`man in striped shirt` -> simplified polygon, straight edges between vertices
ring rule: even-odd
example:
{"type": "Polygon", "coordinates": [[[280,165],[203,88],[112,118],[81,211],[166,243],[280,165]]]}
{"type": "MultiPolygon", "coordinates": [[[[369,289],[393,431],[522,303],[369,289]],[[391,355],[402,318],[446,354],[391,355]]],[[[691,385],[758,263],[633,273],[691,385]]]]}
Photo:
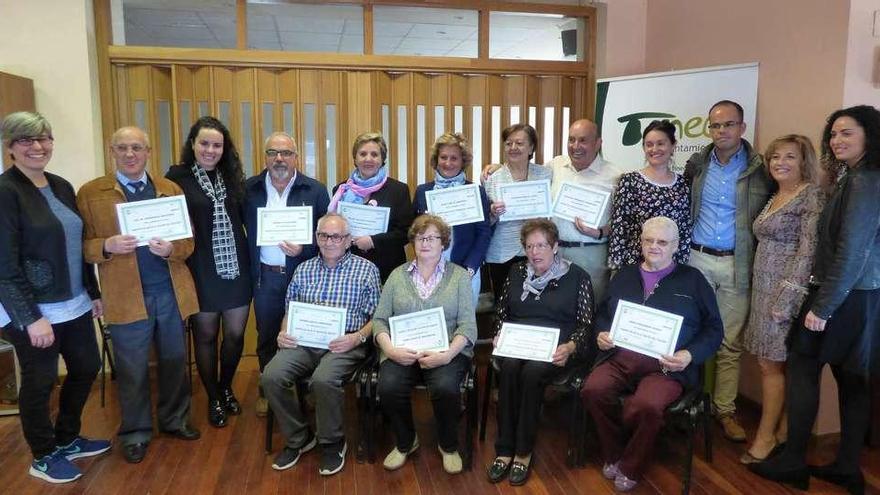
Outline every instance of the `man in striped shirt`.
{"type": "Polygon", "coordinates": [[[345,334],[329,342],[327,349],[299,345],[296,339],[287,333],[287,314],[277,338],[279,351],[264,369],[261,382],[267,398],[285,438],[285,446],[275,459],[272,467],[277,470],[288,469],[297,463],[301,455],[320,443],[323,450],[318,472],[323,475],[333,475],[343,468],[347,448],[343,428],[344,384],[367,355],[371,345],[368,341],[372,326],[370,319],[378,303],[380,292],[380,277],[378,268],[371,262],[348,251],[350,244],[349,225],[345,218],[335,213],[329,213],[318,221],[316,237],[320,255],[300,264],[293,274],[287,293],[287,303],[294,302],[346,308],[345,334]],[[317,436],[310,431],[307,420],[294,393],[296,382],[310,376],[316,402],[317,436]]]}

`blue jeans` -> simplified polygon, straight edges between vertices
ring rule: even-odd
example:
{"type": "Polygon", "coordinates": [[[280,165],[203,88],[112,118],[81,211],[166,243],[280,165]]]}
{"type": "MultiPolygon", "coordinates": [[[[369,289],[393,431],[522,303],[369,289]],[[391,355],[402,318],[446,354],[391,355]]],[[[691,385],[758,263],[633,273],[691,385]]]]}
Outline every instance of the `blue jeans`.
{"type": "Polygon", "coordinates": [[[254,311],[257,333],[257,344],[256,351],[258,359],[261,372],[276,353],[277,349],[276,339],[280,330],[282,321],[286,312],[285,301],[291,274],[275,272],[261,266],[261,273],[254,291],[254,311]]]}
{"type": "Polygon", "coordinates": [[[11,324],[4,327],[4,336],[14,346],[21,369],[21,388],[19,394],[20,417],[23,433],[34,457],[38,459],[53,452],[57,445],[67,445],[79,435],[81,424],[81,414],[100,366],[100,360],[91,312],[87,312],[74,320],[52,325],[55,338],[54,343],[46,348],[37,348],[32,346],[27,332],[15,327],[11,324]],[[64,358],[68,373],[61,388],[58,414],[53,427],[49,407],[50,398],[58,376],[58,360],[59,354],[64,358]]]}
{"type": "Polygon", "coordinates": [[[169,285],[168,289],[154,294],[143,294],[148,319],[120,325],[109,325],[117,375],[117,384],[122,415],[119,436],[121,442],[125,445],[147,442],[152,438],[152,410],[149,373],[149,346],[154,345],[158,363],[158,393],[157,416],[160,430],[173,431],[181,429],[188,422],[191,400],[190,388],[186,373],[185,331],[173,290],[169,285]]]}

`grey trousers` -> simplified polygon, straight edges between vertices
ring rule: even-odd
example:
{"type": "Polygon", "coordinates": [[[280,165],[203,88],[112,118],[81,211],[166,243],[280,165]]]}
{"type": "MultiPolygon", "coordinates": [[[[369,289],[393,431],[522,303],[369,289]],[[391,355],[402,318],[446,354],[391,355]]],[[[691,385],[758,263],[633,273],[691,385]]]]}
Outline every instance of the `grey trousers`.
{"type": "Polygon", "coordinates": [[[261,382],[265,395],[279,424],[287,446],[291,448],[301,448],[308,440],[308,421],[297,397],[296,384],[299,379],[311,377],[310,389],[313,393],[316,405],[317,439],[323,445],[344,439],[344,390],[343,385],[366,357],[369,343],[357,346],[346,353],[332,353],[326,350],[304,347],[279,350],[264,369],[261,382]]]}
{"type": "Polygon", "coordinates": [[[169,284],[168,290],[155,294],[145,294],[144,299],[148,318],[128,324],[107,326],[110,332],[117,375],[117,384],[122,417],[119,433],[119,439],[123,445],[146,442],[152,438],[152,421],[149,370],[149,352],[151,344],[155,347],[158,364],[158,394],[157,415],[160,430],[177,431],[188,422],[191,402],[191,394],[186,372],[185,334],[183,324],[174,293],[169,284]]]}

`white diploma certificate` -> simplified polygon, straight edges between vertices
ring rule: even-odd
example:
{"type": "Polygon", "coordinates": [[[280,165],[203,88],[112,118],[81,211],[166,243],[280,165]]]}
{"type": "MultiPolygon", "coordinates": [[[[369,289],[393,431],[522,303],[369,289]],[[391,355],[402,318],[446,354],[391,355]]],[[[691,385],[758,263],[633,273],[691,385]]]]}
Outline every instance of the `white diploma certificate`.
{"type": "Polygon", "coordinates": [[[610,331],[610,336],[614,345],[656,358],[662,355],[671,355],[675,352],[675,348],[683,320],[682,316],[626,301],[619,300],[610,331]]]}
{"type": "Polygon", "coordinates": [[[611,197],[611,192],[567,182],[562,184],[553,206],[553,216],[574,222],[576,217],[580,218],[588,227],[598,229],[611,197]]]}
{"type": "Polygon", "coordinates": [[[354,237],[378,234],[387,232],[390,214],[390,207],[368,206],[353,203],[343,202],[339,202],[337,208],[337,213],[346,218],[349,223],[350,234],[354,237]]]}
{"type": "Polygon", "coordinates": [[[440,216],[450,227],[460,225],[484,221],[482,204],[478,184],[469,184],[461,186],[442,189],[434,189],[426,192],[427,211],[432,214],[440,216]]]}
{"type": "Polygon", "coordinates": [[[516,182],[498,185],[498,196],[505,204],[506,212],[499,217],[499,221],[521,220],[551,216],[552,205],[550,194],[550,180],[545,180],[516,182]]]}
{"type": "Polygon", "coordinates": [[[291,301],[288,306],[286,331],[288,335],[296,339],[299,346],[326,349],[331,341],[345,334],[347,309],[340,307],[324,306],[291,301]]]}
{"type": "Polygon", "coordinates": [[[546,362],[552,362],[552,358],[558,345],[560,329],[555,328],[516,324],[503,322],[497,343],[492,354],[497,356],[546,362]]]}
{"type": "Polygon", "coordinates": [[[261,207],[257,209],[257,246],[275,246],[284,241],[304,245],[313,244],[313,219],[311,206],[296,206],[294,207],[270,208],[261,207]]]}
{"type": "Polygon", "coordinates": [[[416,351],[445,351],[449,349],[449,343],[444,312],[442,306],[431,309],[410,313],[389,318],[390,334],[393,346],[410,349],[416,351]]]}
{"type": "Polygon", "coordinates": [[[139,247],[147,245],[150,239],[157,238],[168,241],[191,238],[193,234],[185,198],[183,195],[179,195],[148,200],[120,203],[116,204],[117,214],[121,235],[133,235],[137,237],[139,247]]]}

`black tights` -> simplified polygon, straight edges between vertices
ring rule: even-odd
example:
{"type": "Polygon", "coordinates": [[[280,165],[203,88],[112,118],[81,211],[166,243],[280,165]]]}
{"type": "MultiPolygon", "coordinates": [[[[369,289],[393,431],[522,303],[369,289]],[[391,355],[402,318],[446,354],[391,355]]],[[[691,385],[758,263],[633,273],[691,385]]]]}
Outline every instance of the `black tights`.
{"type": "MultiPolygon", "coordinates": [[[[804,466],[806,462],[806,452],[818,409],[821,372],[824,365],[812,357],[792,352],[788,360],[786,400],[788,411],[788,436],[785,450],[774,460],[782,468],[795,468],[804,466]]],[[[859,455],[865,440],[870,419],[870,393],[869,382],[865,376],[846,370],[839,366],[832,365],[831,368],[838,386],[838,394],[841,428],[841,438],[837,458],[834,462],[838,472],[851,473],[859,471],[859,455]]]]}
{"type": "Polygon", "coordinates": [[[220,391],[230,387],[242,354],[244,342],[244,333],[249,315],[249,306],[242,306],[218,312],[199,312],[192,316],[195,347],[195,358],[199,374],[209,399],[214,400],[220,399],[220,391]],[[223,336],[220,353],[219,382],[217,376],[218,371],[217,358],[217,344],[222,318],[223,336]]]}

